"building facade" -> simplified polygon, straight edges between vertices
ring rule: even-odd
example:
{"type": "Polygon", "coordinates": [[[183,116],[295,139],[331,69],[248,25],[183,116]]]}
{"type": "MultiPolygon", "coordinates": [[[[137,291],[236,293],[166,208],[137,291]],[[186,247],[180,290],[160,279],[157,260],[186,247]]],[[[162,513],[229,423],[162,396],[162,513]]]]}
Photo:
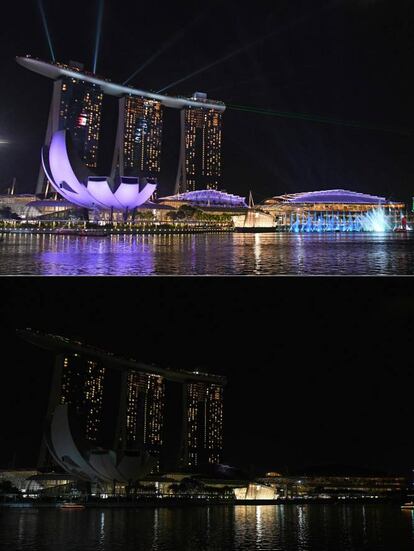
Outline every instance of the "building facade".
{"type": "MultiPolygon", "coordinates": [[[[195,92],[192,97],[173,97],[117,84],[84,70],[82,64],[71,62],[67,64],[45,62],[28,56],[15,58],[18,63],[29,70],[54,80],[54,89],[45,142],[48,147],[54,134],[60,130],[69,130],[83,161],[91,168],[96,168],[100,129],[103,94],[119,98],[118,129],[111,176],[121,175],[156,178],[160,170],[163,112],[163,107],[179,109],[181,113],[181,124],[179,165],[175,186],[175,193],[200,189],[218,189],[221,179],[222,116],[227,106],[222,102],[208,99],[205,93],[195,92]]],[[[37,195],[45,191],[46,177],[41,167],[36,191],[37,195]]]]}
{"type": "Polygon", "coordinates": [[[193,467],[198,467],[209,464],[215,464],[220,463],[223,440],[223,387],[214,383],[210,384],[202,383],[190,383],[186,385],[185,396],[186,427],[184,452],[183,462],[184,466],[193,467]]]}
{"type": "Polygon", "coordinates": [[[62,358],[63,365],[62,366],[60,396],[60,404],[66,404],[70,406],[76,414],[76,416],[79,421],[82,434],[90,442],[99,442],[102,423],[103,396],[105,375],[105,367],[93,360],[77,355],[64,355],[62,358]]]}
{"type": "Polygon", "coordinates": [[[139,97],[127,96],[124,100],[120,102],[120,108],[123,107],[124,127],[122,134],[120,137],[123,141],[123,169],[124,175],[129,176],[157,177],[161,169],[161,148],[162,142],[163,108],[161,103],[144,97],[139,97]]]}
{"type": "Polygon", "coordinates": [[[98,165],[98,152],[101,123],[101,118],[103,95],[102,91],[96,85],[88,84],[76,79],[67,77],[63,77],[60,83],[61,90],[60,99],[59,124],[59,130],[68,130],[74,144],[75,149],[83,162],[91,169],[96,169],[98,165]]]}
{"type": "MultiPolygon", "coordinates": [[[[54,335],[45,335],[31,331],[22,331],[20,335],[31,343],[53,352],[55,359],[46,424],[50,428],[46,431],[39,458],[39,468],[45,470],[53,466],[53,459],[62,455],[56,452],[56,446],[63,446],[62,437],[67,450],[76,445],[89,457],[91,453],[99,453],[131,455],[151,458],[153,472],[182,468],[199,468],[220,463],[223,444],[223,389],[226,382],[224,377],[199,372],[175,371],[159,368],[120,358],[101,350],[54,335]],[[60,436],[69,429],[71,434],[60,436]]],[[[76,464],[76,454],[83,453],[76,451],[71,458],[76,464]]]]}
{"type": "MultiPolygon", "coordinates": [[[[181,144],[179,165],[176,183],[176,193],[183,193],[189,191],[212,189],[216,190],[220,187],[222,171],[222,111],[211,107],[207,108],[202,106],[198,107],[189,106],[181,111],[181,144]]],[[[192,98],[202,101],[207,101],[207,94],[196,92],[192,98]]]]}
{"type": "Polygon", "coordinates": [[[385,197],[371,195],[343,189],[330,189],[319,191],[295,193],[272,197],[262,202],[259,206],[262,211],[273,216],[276,228],[282,231],[301,232],[332,232],[387,231],[398,227],[405,212],[405,204],[401,202],[388,201],[385,197]]]}
{"type": "Polygon", "coordinates": [[[127,95],[119,99],[118,123],[112,170],[112,176],[124,176],[156,179],[161,169],[162,133],[163,127],[163,107],[161,102],[140,96],[127,95]]]}
{"type": "MultiPolygon", "coordinates": [[[[73,76],[62,75],[54,81],[53,94],[49,114],[45,143],[46,148],[50,145],[53,135],[60,130],[67,130],[72,140],[76,152],[89,169],[97,169],[103,97],[103,93],[99,85],[82,80],[83,65],[71,61],[69,65],[59,64],[59,66],[72,72],[73,76]],[[74,77],[79,72],[79,78],[74,77]]],[[[41,165],[36,188],[36,194],[43,193],[47,194],[49,186],[42,166],[41,165]]]]}
{"type": "Polygon", "coordinates": [[[165,395],[165,379],[160,376],[137,372],[133,371],[129,371],[127,375],[127,402],[125,426],[125,447],[130,450],[146,450],[156,461],[156,470],[158,471],[160,467],[160,458],[163,442],[165,395]]]}
{"type": "Polygon", "coordinates": [[[335,473],[329,472],[309,475],[291,476],[286,476],[274,472],[268,473],[263,477],[257,478],[255,481],[274,489],[276,497],[287,499],[375,499],[400,499],[404,496],[407,486],[406,477],[382,473],[358,472],[352,469],[348,472],[335,473]]]}

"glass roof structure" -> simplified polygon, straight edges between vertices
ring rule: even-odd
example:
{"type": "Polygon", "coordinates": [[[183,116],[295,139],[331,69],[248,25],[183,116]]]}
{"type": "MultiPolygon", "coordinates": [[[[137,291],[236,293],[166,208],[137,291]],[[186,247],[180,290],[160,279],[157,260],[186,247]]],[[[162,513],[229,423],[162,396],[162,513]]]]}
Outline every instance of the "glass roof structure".
{"type": "Polygon", "coordinates": [[[220,206],[241,207],[248,208],[244,197],[239,196],[216,190],[197,190],[160,198],[160,201],[185,202],[196,205],[211,206],[220,206]]]}
{"type": "Polygon", "coordinates": [[[327,204],[331,203],[340,204],[361,204],[374,205],[391,203],[384,197],[366,194],[342,189],[333,189],[331,190],[326,190],[310,192],[303,192],[292,194],[287,194],[273,197],[264,201],[263,205],[268,205],[276,203],[301,204],[313,204],[320,203],[327,204]]]}

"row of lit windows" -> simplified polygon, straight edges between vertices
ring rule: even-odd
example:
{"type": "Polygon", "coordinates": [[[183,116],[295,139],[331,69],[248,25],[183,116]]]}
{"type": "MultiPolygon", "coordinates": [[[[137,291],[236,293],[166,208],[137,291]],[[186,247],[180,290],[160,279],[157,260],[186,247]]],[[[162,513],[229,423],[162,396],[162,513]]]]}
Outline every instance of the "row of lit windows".
{"type": "Polygon", "coordinates": [[[72,405],[78,413],[82,415],[85,423],[84,429],[86,438],[96,441],[100,427],[103,398],[103,389],[105,372],[105,368],[90,360],[85,361],[74,359],[70,360],[69,357],[65,357],[63,363],[63,368],[60,403],[72,405]]]}
{"type": "Polygon", "coordinates": [[[126,129],[124,139],[124,163],[127,167],[142,171],[151,173],[160,171],[162,131],[162,109],[160,103],[142,98],[134,98],[130,97],[126,98],[125,111],[125,123],[126,129]]]}

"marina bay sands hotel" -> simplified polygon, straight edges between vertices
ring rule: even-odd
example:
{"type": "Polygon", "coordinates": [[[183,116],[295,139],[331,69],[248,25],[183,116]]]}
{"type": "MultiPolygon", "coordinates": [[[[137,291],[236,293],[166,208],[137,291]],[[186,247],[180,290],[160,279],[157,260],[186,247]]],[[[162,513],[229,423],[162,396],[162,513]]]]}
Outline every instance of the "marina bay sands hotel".
{"type": "Polygon", "coordinates": [[[56,463],[70,472],[76,462],[79,466],[84,462],[83,472],[92,468],[85,463],[95,454],[95,468],[102,468],[103,452],[107,450],[107,456],[131,454],[148,455],[153,463],[152,472],[165,472],[179,468],[202,469],[209,465],[220,463],[223,441],[223,390],[226,383],[226,377],[194,371],[173,370],[146,364],[127,358],[60,336],[42,333],[29,329],[18,331],[20,337],[37,347],[47,350],[55,359],[47,409],[45,436],[40,452],[39,467],[47,468],[56,463]],[[62,418],[68,410],[70,415],[69,419],[62,418]]]}
{"type": "MultiPolygon", "coordinates": [[[[222,115],[226,108],[222,102],[209,100],[205,93],[195,92],[191,98],[167,96],[113,83],[86,71],[82,64],[71,62],[67,64],[45,62],[28,56],[15,58],[25,68],[54,80],[53,94],[44,145],[49,146],[54,133],[60,130],[68,130],[80,159],[92,170],[98,167],[98,155],[101,132],[102,107],[104,94],[118,98],[119,112],[111,177],[135,177],[157,179],[161,169],[162,134],[163,128],[163,111],[165,107],[180,110],[181,127],[179,160],[174,192],[179,193],[201,189],[218,189],[221,180],[222,136],[222,115]]],[[[41,167],[36,189],[37,194],[47,192],[47,179],[41,167]]]]}

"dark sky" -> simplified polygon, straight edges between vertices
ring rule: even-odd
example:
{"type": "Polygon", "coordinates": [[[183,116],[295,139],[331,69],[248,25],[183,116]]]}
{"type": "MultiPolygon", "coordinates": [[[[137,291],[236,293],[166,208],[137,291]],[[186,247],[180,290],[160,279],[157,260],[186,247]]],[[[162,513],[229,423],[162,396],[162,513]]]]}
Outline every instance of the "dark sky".
{"type": "MultiPolygon", "coordinates": [[[[414,5],[411,0],[283,0],[242,4],[234,0],[154,2],[138,2],[126,0],[106,0],[98,73],[121,82],[162,48],[164,52],[134,79],[133,84],[143,88],[157,90],[239,49],[240,53],[170,89],[168,93],[188,95],[198,89],[228,103],[296,113],[307,113],[361,124],[358,128],[250,113],[228,109],[224,117],[224,190],[246,194],[252,189],[256,202],[278,193],[333,188],[343,188],[386,195],[392,199],[410,200],[414,173],[412,88],[408,85],[412,74],[414,5]],[[363,125],[382,128],[373,130],[363,125]]],[[[28,53],[47,60],[50,56],[36,0],[14,0],[3,5],[0,32],[0,64],[2,72],[0,92],[0,139],[9,139],[10,145],[0,147],[0,186],[6,186],[15,174],[18,178],[20,191],[33,191],[37,173],[39,153],[45,130],[51,91],[51,82],[16,65],[14,56],[28,53]]],[[[98,0],[72,0],[68,2],[43,0],[57,60],[82,60],[91,69],[94,49],[98,0]]],[[[170,111],[166,116],[161,192],[170,192],[175,178],[178,144],[178,116],[170,111]]],[[[103,174],[109,170],[115,122],[115,103],[107,98],[105,106],[100,170],[103,174]]]]}
{"type": "Polygon", "coordinates": [[[30,327],[74,337],[125,355],[175,368],[200,368],[228,376],[225,400],[225,462],[247,468],[252,465],[259,472],[272,469],[298,469],[302,467],[332,463],[403,472],[413,466],[414,444],[412,425],[414,416],[412,344],[414,299],[411,278],[220,278],[108,278],[64,279],[10,278],[2,280],[0,345],[2,353],[0,457],[0,465],[8,465],[16,451],[16,465],[33,465],[40,437],[52,367],[52,357],[17,338],[14,329],[30,327]]]}

